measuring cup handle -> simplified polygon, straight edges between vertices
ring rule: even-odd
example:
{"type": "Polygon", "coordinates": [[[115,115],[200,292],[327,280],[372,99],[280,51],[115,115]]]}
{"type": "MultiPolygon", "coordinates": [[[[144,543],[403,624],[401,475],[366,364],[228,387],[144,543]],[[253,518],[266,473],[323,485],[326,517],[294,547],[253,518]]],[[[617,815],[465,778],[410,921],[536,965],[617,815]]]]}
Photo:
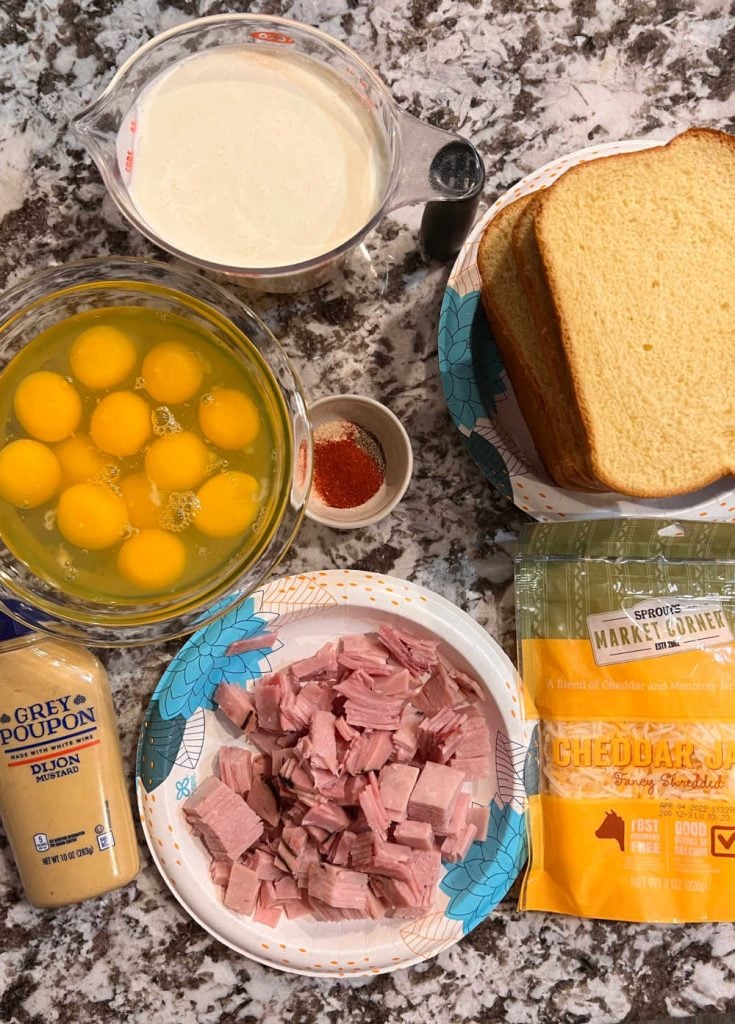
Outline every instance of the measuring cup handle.
{"type": "Polygon", "coordinates": [[[420,240],[424,252],[432,259],[447,260],[456,255],[474,222],[485,179],[484,165],[476,148],[467,140],[458,135],[435,128],[405,112],[400,113],[401,145],[401,174],[390,204],[390,209],[421,202],[426,202],[421,225],[420,240]]]}

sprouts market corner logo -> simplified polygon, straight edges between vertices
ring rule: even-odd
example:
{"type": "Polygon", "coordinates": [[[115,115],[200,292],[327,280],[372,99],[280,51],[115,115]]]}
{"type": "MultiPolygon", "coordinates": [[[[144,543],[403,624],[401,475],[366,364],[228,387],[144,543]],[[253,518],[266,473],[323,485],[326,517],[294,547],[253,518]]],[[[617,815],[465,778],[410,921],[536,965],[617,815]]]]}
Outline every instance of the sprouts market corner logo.
{"type": "Polygon", "coordinates": [[[683,600],[667,601],[652,597],[627,608],[587,616],[588,631],[595,661],[599,666],[604,666],[653,658],[694,649],[716,646],[733,642],[733,633],[721,603],[709,601],[683,600]]]}

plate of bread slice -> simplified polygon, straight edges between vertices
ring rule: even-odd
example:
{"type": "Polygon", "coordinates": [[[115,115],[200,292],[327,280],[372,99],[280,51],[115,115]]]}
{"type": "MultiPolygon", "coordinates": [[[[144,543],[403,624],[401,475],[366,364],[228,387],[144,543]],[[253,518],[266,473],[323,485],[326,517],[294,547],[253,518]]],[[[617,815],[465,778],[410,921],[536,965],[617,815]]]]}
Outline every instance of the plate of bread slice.
{"type": "Polygon", "coordinates": [[[471,233],[453,268],[443,301],[439,333],[440,372],[450,413],[465,444],[489,480],[518,506],[540,521],[590,516],[670,514],[735,522],[735,349],[735,136],[706,128],[692,128],[666,143],[648,140],[618,142],[590,147],[556,160],[527,176],[495,202],[471,233]]]}

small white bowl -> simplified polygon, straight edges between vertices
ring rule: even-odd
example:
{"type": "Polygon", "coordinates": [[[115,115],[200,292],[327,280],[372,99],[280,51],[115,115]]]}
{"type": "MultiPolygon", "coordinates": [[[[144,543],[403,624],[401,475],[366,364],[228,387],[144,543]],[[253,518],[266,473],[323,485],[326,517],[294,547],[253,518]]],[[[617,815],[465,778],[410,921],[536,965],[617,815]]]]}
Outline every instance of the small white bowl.
{"type": "MultiPolygon", "coordinates": [[[[311,405],[310,414],[314,432],[327,421],[343,419],[352,422],[374,436],[381,446],[385,457],[385,475],[384,482],[374,496],[360,506],[345,509],[329,507],[322,502],[313,488],[306,507],[306,516],[316,522],[334,529],[357,529],[377,523],[389,514],[401,500],[410,482],[413,466],[413,458],[411,444],[405,429],[393,412],[376,400],[360,395],[349,394],[322,398],[311,405]]],[[[316,465],[317,455],[315,450],[314,459],[316,465]]]]}

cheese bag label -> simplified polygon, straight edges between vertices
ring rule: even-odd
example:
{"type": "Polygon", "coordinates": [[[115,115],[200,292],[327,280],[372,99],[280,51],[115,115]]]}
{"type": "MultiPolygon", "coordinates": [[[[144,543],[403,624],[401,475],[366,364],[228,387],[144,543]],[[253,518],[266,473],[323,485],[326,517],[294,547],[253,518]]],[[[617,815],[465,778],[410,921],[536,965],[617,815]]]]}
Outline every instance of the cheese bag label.
{"type": "Polygon", "coordinates": [[[648,922],[735,921],[735,527],[729,525],[630,519],[624,520],[533,525],[522,533],[515,567],[519,651],[525,714],[538,722],[532,762],[527,771],[530,858],[519,904],[523,909],[552,911],[586,917],[648,922]]]}

